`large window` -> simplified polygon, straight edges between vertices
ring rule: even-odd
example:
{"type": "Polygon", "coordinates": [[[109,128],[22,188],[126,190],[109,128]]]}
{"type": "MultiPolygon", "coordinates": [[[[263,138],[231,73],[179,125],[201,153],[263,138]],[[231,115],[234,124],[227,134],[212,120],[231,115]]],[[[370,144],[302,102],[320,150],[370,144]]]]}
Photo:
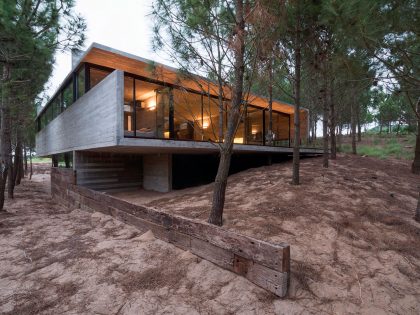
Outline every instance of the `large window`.
{"type": "Polygon", "coordinates": [[[65,86],[62,93],[63,108],[64,110],[71,106],[73,102],[73,80],[70,80],[65,86]]]}
{"type": "MultiPolygon", "coordinates": [[[[217,98],[183,89],[170,87],[137,79],[133,76],[126,74],[124,78],[124,128],[125,136],[148,138],[206,141],[223,141],[227,118],[227,111],[229,107],[229,101],[223,101],[221,107],[217,98]]],[[[234,143],[241,144],[264,145],[269,144],[268,128],[269,116],[268,111],[252,105],[248,105],[246,111],[241,114],[236,133],[234,137],[234,143]]],[[[273,111],[273,120],[272,145],[283,146],[289,146],[289,115],[273,111]]]]}
{"type": "Polygon", "coordinates": [[[174,133],[173,138],[187,140],[203,140],[204,135],[202,131],[210,128],[210,121],[207,119],[204,123],[202,119],[202,95],[191,93],[185,90],[173,89],[173,98],[174,118],[173,122],[174,128],[174,133]]]}
{"type": "Polygon", "coordinates": [[[76,97],[77,99],[84,95],[85,93],[85,72],[85,68],[83,65],[78,71],[76,75],[77,84],[76,97]]]}
{"type": "Polygon", "coordinates": [[[149,138],[169,138],[169,107],[170,89],[156,84],[135,79],[126,75],[124,78],[124,130],[126,136],[133,136],[149,138]]]}
{"type": "Polygon", "coordinates": [[[225,121],[225,106],[224,101],[219,107],[219,100],[212,97],[204,96],[203,101],[203,114],[202,118],[203,134],[204,136],[202,140],[208,140],[216,142],[223,138],[223,134],[225,121]],[[219,127],[222,126],[222,128],[219,127]]]}
{"type": "Polygon", "coordinates": [[[89,83],[89,87],[92,88],[95,86],[105,78],[111,71],[109,70],[102,69],[96,68],[93,66],[89,66],[89,75],[90,79],[89,83]]]}
{"type": "MultiPolygon", "coordinates": [[[[272,145],[279,146],[289,146],[290,128],[290,116],[285,114],[272,111],[272,136],[271,134],[272,141],[272,145]]],[[[265,130],[266,134],[266,139],[268,143],[270,137],[268,133],[269,131],[269,111],[267,110],[265,114],[266,118],[265,117],[266,126],[265,130]]]]}
{"type": "Polygon", "coordinates": [[[57,92],[50,102],[48,102],[45,108],[38,118],[38,132],[63,111],[72,105],[74,101],[83,96],[88,90],[92,88],[105,78],[113,70],[88,64],[82,64],[72,75],[70,79],[66,81],[63,87],[57,92]]]}
{"type": "Polygon", "coordinates": [[[260,145],[264,144],[264,120],[263,116],[264,112],[263,109],[250,106],[247,107],[246,139],[246,143],[249,144],[260,145]]]}

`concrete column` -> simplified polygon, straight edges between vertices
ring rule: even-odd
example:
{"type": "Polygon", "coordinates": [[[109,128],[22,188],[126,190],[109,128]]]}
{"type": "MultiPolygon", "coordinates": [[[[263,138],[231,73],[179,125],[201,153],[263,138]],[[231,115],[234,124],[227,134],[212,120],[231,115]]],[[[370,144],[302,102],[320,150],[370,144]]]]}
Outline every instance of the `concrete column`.
{"type": "Polygon", "coordinates": [[[152,155],[143,155],[143,188],[147,190],[152,190],[160,192],[168,192],[172,190],[172,154],[154,154],[152,155]]]}

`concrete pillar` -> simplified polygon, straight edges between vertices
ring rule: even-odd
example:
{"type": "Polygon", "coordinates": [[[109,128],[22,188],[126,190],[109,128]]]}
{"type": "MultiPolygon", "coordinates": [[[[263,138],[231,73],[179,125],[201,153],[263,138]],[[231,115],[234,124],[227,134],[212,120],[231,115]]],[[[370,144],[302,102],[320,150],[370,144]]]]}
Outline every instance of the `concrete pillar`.
{"type": "Polygon", "coordinates": [[[154,154],[152,155],[143,155],[143,188],[147,190],[151,190],[161,192],[168,192],[172,190],[172,154],[154,154]]]}

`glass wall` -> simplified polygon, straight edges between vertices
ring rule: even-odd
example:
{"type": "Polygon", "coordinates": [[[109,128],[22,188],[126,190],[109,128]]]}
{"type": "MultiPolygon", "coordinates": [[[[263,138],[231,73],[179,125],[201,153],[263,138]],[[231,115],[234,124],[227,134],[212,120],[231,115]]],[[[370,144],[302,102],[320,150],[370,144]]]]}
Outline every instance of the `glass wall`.
{"type": "Polygon", "coordinates": [[[172,90],[173,96],[174,122],[174,132],[173,139],[192,140],[203,140],[204,138],[203,130],[209,129],[209,121],[204,122],[202,118],[202,95],[191,93],[184,90],[174,89],[172,90]]]}
{"type": "Polygon", "coordinates": [[[71,106],[73,102],[74,98],[73,97],[73,80],[70,80],[66,85],[63,90],[62,95],[62,104],[63,110],[64,110],[71,106]]]}
{"type": "MultiPolygon", "coordinates": [[[[219,142],[222,138],[226,128],[228,101],[224,101],[220,108],[218,98],[174,87],[170,87],[138,79],[134,75],[126,74],[124,78],[124,128],[125,136],[132,137],[219,142]]],[[[248,104],[246,111],[242,115],[234,139],[234,143],[240,144],[267,145],[269,139],[268,130],[269,114],[267,110],[248,104]]],[[[289,146],[289,115],[273,111],[273,122],[272,145],[281,146],[289,146]]]]}
{"type": "Polygon", "coordinates": [[[77,99],[84,95],[85,93],[86,82],[85,81],[85,67],[81,67],[77,73],[76,77],[77,81],[77,85],[76,96],[77,99]]]}
{"type": "MultiPolygon", "coordinates": [[[[223,141],[223,135],[227,126],[227,112],[229,108],[229,101],[224,101],[220,107],[218,98],[201,93],[163,84],[143,80],[131,74],[124,74],[124,134],[128,137],[208,141],[216,142],[223,141]]],[[[254,106],[250,104],[242,115],[234,139],[236,144],[268,145],[271,136],[271,145],[280,146],[289,146],[290,130],[290,115],[273,111],[273,131],[270,137],[268,133],[269,111],[254,106]]],[[[88,64],[83,64],[74,72],[46,106],[37,119],[38,132],[62,112],[71,106],[75,101],[100,82],[114,70],[88,64]]]]}
{"type": "Polygon", "coordinates": [[[46,105],[37,119],[37,125],[38,131],[42,130],[44,127],[62,112],[72,105],[77,99],[81,97],[90,89],[96,85],[105,78],[108,74],[112,72],[112,69],[105,69],[101,67],[95,67],[94,65],[82,64],[66,81],[61,88],[46,105]]]}
{"type": "Polygon", "coordinates": [[[234,143],[239,144],[244,144],[245,142],[245,134],[246,136],[245,127],[245,115],[242,115],[240,119],[234,139],[234,143]]]}
{"type": "MultiPolygon", "coordinates": [[[[273,127],[272,134],[272,145],[279,146],[289,146],[290,128],[290,116],[285,114],[272,111],[272,129],[273,127]]],[[[268,143],[270,137],[268,133],[269,119],[269,112],[268,109],[265,113],[266,119],[265,117],[266,129],[265,127],[266,135],[266,142],[268,143]]]]}
{"type": "Polygon", "coordinates": [[[250,106],[247,107],[246,131],[246,143],[256,145],[264,145],[264,113],[263,109],[250,106]]]}
{"type": "Polygon", "coordinates": [[[208,140],[216,142],[223,138],[223,133],[225,129],[225,124],[226,120],[225,118],[226,108],[226,104],[223,103],[220,107],[219,104],[219,100],[213,97],[209,97],[206,95],[203,99],[203,114],[202,118],[203,122],[202,124],[203,128],[203,140],[208,140]],[[222,128],[219,127],[222,126],[222,128]]]}
{"type": "Polygon", "coordinates": [[[124,76],[124,130],[126,136],[130,136],[148,138],[169,138],[169,89],[156,84],[138,80],[128,76],[124,76]]]}
{"type": "Polygon", "coordinates": [[[111,70],[104,69],[100,68],[96,68],[93,66],[89,65],[88,69],[89,73],[89,79],[90,77],[89,83],[89,87],[90,89],[97,85],[100,82],[109,74],[111,73],[111,70]]]}

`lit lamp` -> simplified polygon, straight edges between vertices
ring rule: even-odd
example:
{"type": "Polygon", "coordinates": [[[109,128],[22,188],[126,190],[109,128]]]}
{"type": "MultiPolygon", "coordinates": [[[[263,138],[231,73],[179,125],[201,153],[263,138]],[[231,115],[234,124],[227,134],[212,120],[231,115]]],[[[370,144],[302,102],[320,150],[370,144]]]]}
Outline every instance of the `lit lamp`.
{"type": "Polygon", "coordinates": [[[253,125],[252,128],[251,133],[254,135],[258,134],[257,133],[257,126],[253,125]]]}
{"type": "Polygon", "coordinates": [[[209,126],[209,122],[207,121],[203,121],[203,129],[207,129],[209,126]]]}
{"type": "Polygon", "coordinates": [[[148,107],[147,105],[148,110],[152,111],[156,109],[156,101],[153,99],[148,102],[148,107]]]}

